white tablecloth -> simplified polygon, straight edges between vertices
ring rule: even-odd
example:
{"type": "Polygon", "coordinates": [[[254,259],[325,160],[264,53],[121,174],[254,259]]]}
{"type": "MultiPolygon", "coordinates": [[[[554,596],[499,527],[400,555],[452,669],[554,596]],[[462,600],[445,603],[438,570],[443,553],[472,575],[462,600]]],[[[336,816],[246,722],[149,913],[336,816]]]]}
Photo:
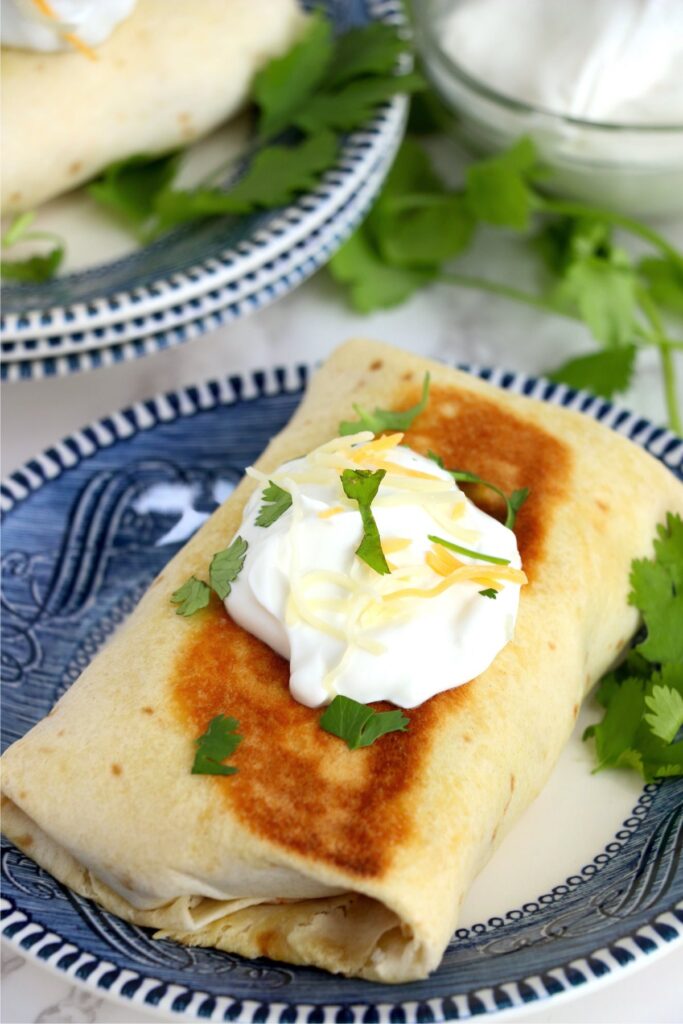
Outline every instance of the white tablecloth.
{"type": "MultiPolygon", "coordinates": [[[[345,338],[362,335],[388,341],[427,355],[536,372],[551,368],[573,355],[592,350],[593,345],[580,325],[497,299],[445,285],[430,288],[399,309],[362,317],[350,311],[338,289],[323,272],[296,292],[254,316],[157,356],[85,375],[17,384],[3,388],[3,473],[7,473],[41,449],[89,421],[158,392],[237,371],[285,363],[318,361],[345,338]]],[[[526,1012],[517,1020],[590,1024],[657,1022],[683,1023],[683,950],[679,949],[584,995],[526,1012]]],[[[1,1020],[6,1024],[34,1022],[137,1022],[159,1019],[77,988],[4,948],[1,1020]]],[[[664,418],[658,365],[653,351],[642,357],[636,384],[623,402],[660,423],[664,418]]],[[[508,257],[500,240],[487,239],[481,245],[475,261],[493,276],[508,257]]]]}

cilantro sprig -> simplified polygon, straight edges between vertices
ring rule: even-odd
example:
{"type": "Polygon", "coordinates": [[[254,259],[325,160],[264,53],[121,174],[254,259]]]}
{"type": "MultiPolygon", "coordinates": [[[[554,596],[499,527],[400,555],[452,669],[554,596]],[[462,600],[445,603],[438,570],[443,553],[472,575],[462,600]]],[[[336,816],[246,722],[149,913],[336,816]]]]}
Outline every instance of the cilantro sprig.
{"type": "Polygon", "coordinates": [[[372,745],[376,740],[390,732],[407,731],[409,719],[400,711],[379,712],[348,697],[337,695],[326,709],[320,719],[320,725],[323,730],[345,741],[350,750],[354,750],[372,745]]]}
{"type": "Polygon", "coordinates": [[[386,473],[383,469],[374,471],[345,469],[340,478],[344,492],[347,497],[358,502],[363,528],[363,536],[360,544],[356,551],[356,555],[377,573],[384,575],[390,572],[382,547],[378,528],[371,509],[371,504],[386,473]]]}
{"type": "Polygon", "coordinates": [[[414,406],[402,411],[383,410],[378,408],[371,412],[354,403],[353,408],[359,417],[359,421],[342,421],[339,426],[339,432],[341,436],[347,436],[366,430],[379,434],[386,431],[407,431],[412,425],[414,421],[425,409],[428,403],[430,383],[430,376],[428,372],[424,375],[421,398],[414,406]]]}
{"type": "Polygon", "coordinates": [[[641,611],[646,629],[646,637],[629,655],[621,666],[603,678],[596,694],[597,700],[605,710],[601,720],[584,731],[584,740],[594,738],[597,758],[596,771],[610,767],[628,767],[637,770],[646,781],[683,774],[683,736],[678,738],[683,725],[683,548],[683,521],[679,515],[668,514],[665,524],[658,526],[653,559],[636,560],[632,564],[629,602],[641,611]]]}
{"type": "MultiPolygon", "coordinates": [[[[528,497],[530,492],[526,487],[514,490],[509,496],[496,485],[471,472],[458,469],[451,470],[447,471],[456,482],[464,482],[483,486],[493,491],[505,502],[506,508],[505,526],[510,529],[514,529],[518,513],[528,497]]],[[[438,465],[441,469],[445,469],[443,459],[432,451],[428,451],[427,456],[438,465]]]]}
{"type": "MultiPolygon", "coordinates": [[[[538,189],[543,176],[531,139],[522,138],[506,152],[469,164],[462,186],[453,188],[437,174],[421,144],[411,135],[405,141],[368,218],[333,257],[328,267],[334,278],[347,289],[351,303],[361,313],[398,305],[427,284],[439,281],[480,290],[584,323],[600,349],[581,355],[552,370],[550,376],[573,387],[588,388],[608,398],[630,386],[639,351],[648,346],[659,350],[668,420],[673,430],[682,434],[683,426],[677,400],[674,353],[683,350],[683,339],[672,336],[671,319],[683,315],[683,255],[648,225],[610,210],[545,195],[538,189]],[[538,256],[539,291],[526,291],[509,282],[455,272],[450,263],[466,253],[483,227],[517,233],[521,248],[538,256]],[[637,259],[613,238],[616,230],[650,246],[656,254],[637,259]]],[[[437,116],[432,126],[440,131],[443,126],[437,116]]]]}
{"type": "Polygon", "coordinates": [[[243,737],[236,731],[239,727],[239,723],[236,719],[219,714],[210,721],[205,733],[195,740],[196,752],[191,771],[192,774],[206,774],[227,776],[237,774],[237,767],[222,763],[233,754],[241,742],[243,737]]]}
{"type": "Polygon", "coordinates": [[[210,585],[193,575],[178,589],[171,595],[170,602],[177,605],[176,614],[188,617],[208,605],[212,589],[222,601],[227,597],[231,589],[231,585],[237,578],[243,567],[249,543],[238,535],[228,547],[213,556],[209,569],[210,585]]]}
{"type": "Polygon", "coordinates": [[[262,493],[263,503],[260,508],[255,521],[257,526],[268,527],[278,520],[292,505],[292,497],[290,492],[276,484],[271,480],[262,493]]]}

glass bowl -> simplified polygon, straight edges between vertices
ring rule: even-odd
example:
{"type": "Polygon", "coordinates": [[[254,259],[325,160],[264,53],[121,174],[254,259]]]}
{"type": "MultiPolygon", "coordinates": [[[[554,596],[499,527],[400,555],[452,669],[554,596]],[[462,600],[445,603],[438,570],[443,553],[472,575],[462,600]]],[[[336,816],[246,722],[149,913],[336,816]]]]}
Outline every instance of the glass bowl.
{"type": "Polygon", "coordinates": [[[439,33],[439,23],[445,13],[454,6],[453,0],[417,0],[413,7],[417,45],[428,77],[453,117],[452,129],[468,147],[479,153],[493,153],[506,148],[522,135],[533,137],[541,160],[550,173],[542,185],[553,192],[632,215],[658,217],[683,214],[683,125],[630,125],[598,122],[559,114],[512,98],[491,88],[462,67],[443,48],[439,33]]]}

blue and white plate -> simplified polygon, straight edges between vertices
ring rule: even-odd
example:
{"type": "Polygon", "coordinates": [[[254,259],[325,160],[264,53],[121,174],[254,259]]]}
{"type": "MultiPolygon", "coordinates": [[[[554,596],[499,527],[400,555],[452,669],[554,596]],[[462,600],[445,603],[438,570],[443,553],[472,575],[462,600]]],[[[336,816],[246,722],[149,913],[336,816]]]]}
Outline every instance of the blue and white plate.
{"type": "MultiPolygon", "coordinates": [[[[2,847],[2,931],[19,950],[104,994],[166,1013],[213,1021],[373,1023],[467,1019],[578,992],[678,944],[683,940],[683,778],[643,787],[630,773],[590,774],[592,754],[575,734],[546,789],[503,843],[469,893],[459,926],[436,973],[424,981],[392,987],[342,978],[320,971],[151,940],[149,931],[131,926],[63,887],[7,842],[2,847]]],[[[159,397],[104,419],[54,445],[8,478],[3,487],[2,739],[6,746],[42,718],[131,610],[157,572],[240,479],[244,469],[294,412],[309,374],[304,367],[224,379],[159,397]]],[[[598,398],[541,380],[502,371],[474,371],[502,387],[583,411],[640,444],[683,480],[683,442],[664,429],[598,398]]]]}
{"type": "Polygon", "coordinates": [[[172,347],[211,329],[257,311],[295,288],[324,264],[362,219],[394,159],[403,132],[397,130],[378,164],[359,188],[331,218],[281,255],[238,280],[153,313],[137,316],[131,321],[66,334],[56,338],[41,338],[18,342],[1,342],[0,380],[22,380],[58,376],[115,364],[172,347]]]}
{"type": "MultiPolygon", "coordinates": [[[[345,139],[336,165],[324,175],[319,186],[287,208],[236,220],[224,218],[185,226],[121,259],[106,262],[38,285],[5,284],[2,288],[3,315],[0,319],[0,338],[12,348],[3,347],[2,361],[24,359],[20,344],[44,339],[56,346],[64,339],[86,331],[105,330],[119,324],[129,324],[187,304],[208,293],[226,288],[295,249],[345,208],[381,164],[388,170],[387,152],[394,151],[405,122],[407,103],[404,95],[380,106],[368,123],[345,139]]],[[[339,32],[374,20],[402,23],[401,0],[326,0],[321,4],[339,32]]],[[[141,324],[138,336],[149,332],[146,323],[141,324]]],[[[374,191],[380,187],[382,177],[374,177],[374,191]]]]}

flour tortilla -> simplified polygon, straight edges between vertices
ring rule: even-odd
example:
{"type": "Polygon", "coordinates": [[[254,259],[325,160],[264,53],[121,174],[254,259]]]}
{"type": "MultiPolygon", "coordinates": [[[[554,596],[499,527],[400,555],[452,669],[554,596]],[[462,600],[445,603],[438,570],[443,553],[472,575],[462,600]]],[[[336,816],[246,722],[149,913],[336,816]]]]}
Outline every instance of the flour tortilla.
{"type": "Polygon", "coordinates": [[[515,528],[530,585],[523,587],[515,637],[483,675],[410,711],[410,728],[353,753],[317,726],[319,713],[295,703],[287,692],[288,664],[230,621],[220,605],[187,619],[176,615],[169,596],[192,574],[205,576],[210,557],[232,539],[254,482],[248,478],[163,571],[127,622],[44,720],[3,756],[4,827],[9,838],[66,884],[121,916],[185,943],[212,946],[251,957],[261,955],[384,982],[421,978],[436,968],[456,925],[463,894],[498,842],[543,787],[574,725],[583,695],[620,654],[637,627],[637,612],[627,604],[631,559],[650,556],[655,528],[669,510],[683,512],[683,488],[665,468],[632,443],[577,413],[497,390],[480,380],[377,343],[356,340],[341,347],[318,373],[292,422],[271,443],[257,464],[265,472],[335,436],[339,421],[353,417],[352,402],[387,408],[408,407],[418,399],[425,370],[433,375],[430,402],[405,439],[419,451],[436,450],[449,465],[464,466],[507,489],[531,487],[515,528]],[[232,759],[239,773],[228,778],[190,775],[195,739],[218,711],[237,717],[244,739],[232,759]]]}
{"type": "Polygon", "coordinates": [[[305,19],[295,0],[139,0],[135,10],[96,51],[96,62],[76,51],[45,53],[3,48],[1,118],[3,140],[1,206],[3,214],[28,210],[90,179],[110,163],[140,153],[166,152],[191,143],[237,113],[246,104],[254,74],[269,60],[287,51],[301,34],[305,19]]]}

